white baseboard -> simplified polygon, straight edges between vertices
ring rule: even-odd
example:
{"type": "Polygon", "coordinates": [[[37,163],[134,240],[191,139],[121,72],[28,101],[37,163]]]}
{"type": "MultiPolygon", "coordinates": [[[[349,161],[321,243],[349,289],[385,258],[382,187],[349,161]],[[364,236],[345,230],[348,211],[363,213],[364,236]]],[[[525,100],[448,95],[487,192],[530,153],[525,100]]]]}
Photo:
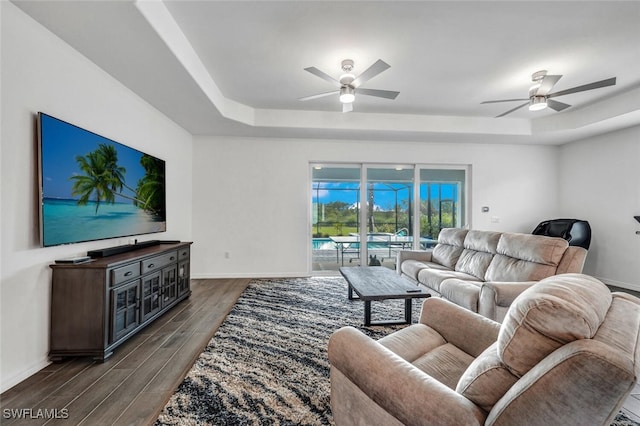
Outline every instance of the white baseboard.
{"type": "Polygon", "coordinates": [[[0,385],[0,393],[3,393],[31,376],[35,374],[47,366],[51,364],[47,357],[38,362],[25,370],[13,375],[10,377],[2,377],[2,381],[0,385]]]}
{"type": "Polygon", "coordinates": [[[635,284],[623,282],[601,277],[595,277],[604,283],[608,285],[614,286],[626,289],[640,292],[640,284],[635,284]]]}

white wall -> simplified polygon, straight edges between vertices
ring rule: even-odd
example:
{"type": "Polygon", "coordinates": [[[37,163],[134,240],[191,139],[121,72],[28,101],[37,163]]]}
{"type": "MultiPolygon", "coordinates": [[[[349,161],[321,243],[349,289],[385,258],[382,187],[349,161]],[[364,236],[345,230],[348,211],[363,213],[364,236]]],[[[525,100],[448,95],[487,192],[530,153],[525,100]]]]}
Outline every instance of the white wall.
{"type": "Polygon", "coordinates": [[[640,230],[640,224],[632,217],[640,214],[640,126],[568,144],[561,147],[560,164],[560,195],[562,212],[567,217],[589,220],[592,230],[592,241],[587,262],[584,272],[597,277],[608,283],[640,291],[640,236],[634,233],[640,230]]]}
{"type": "Polygon", "coordinates": [[[0,378],[3,391],[47,365],[51,272],[48,266],[54,259],[86,254],[87,250],[128,243],[126,238],[48,248],[39,248],[36,152],[35,113],[42,111],[161,158],[167,160],[167,232],[145,236],[141,240],[156,238],[189,240],[192,236],[191,216],[192,196],[191,180],[192,136],[150,106],[95,65],[34,21],[12,4],[2,1],[1,6],[1,61],[2,66],[1,133],[1,204],[0,335],[0,378]]]}
{"type": "Polygon", "coordinates": [[[558,148],[548,146],[492,145],[437,143],[286,140],[251,138],[194,137],[194,146],[194,243],[192,272],[194,277],[231,277],[303,276],[309,274],[310,242],[310,201],[309,162],[348,162],[470,164],[472,176],[471,199],[471,224],[474,229],[512,231],[529,233],[540,221],[559,216],[557,184],[558,148]],[[490,206],[490,213],[480,213],[481,206],[490,206]],[[500,217],[500,223],[491,223],[492,216],[500,217]]]}

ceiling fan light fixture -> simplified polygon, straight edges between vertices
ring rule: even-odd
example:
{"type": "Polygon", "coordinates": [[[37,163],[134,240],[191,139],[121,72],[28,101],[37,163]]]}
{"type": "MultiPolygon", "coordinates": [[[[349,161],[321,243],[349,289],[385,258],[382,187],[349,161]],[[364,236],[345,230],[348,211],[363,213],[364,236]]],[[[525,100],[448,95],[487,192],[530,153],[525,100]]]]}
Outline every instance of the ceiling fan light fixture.
{"type": "Polygon", "coordinates": [[[545,96],[533,96],[530,98],[529,109],[531,111],[536,111],[544,109],[547,107],[547,100],[545,96]]]}
{"type": "Polygon", "coordinates": [[[355,80],[355,76],[353,74],[347,73],[340,76],[339,81],[342,85],[351,85],[351,83],[355,80]]]}
{"type": "Polygon", "coordinates": [[[354,90],[353,87],[347,86],[343,86],[340,90],[340,94],[339,99],[341,103],[350,103],[354,102],[355,98],[354,90]]]}
{"type": "MultiPolygon", "coordinates": [[[[484,101],[480,104],[489,104],[501,102],[527,101],[511,109],[504,113],[497,115],[496,118],[503,117],[528,105],[530,111],[535,111],[544,109],[548,107],[553,110],[559,112],[569,108],[571,105],[556,100],[551,98],[612,86],[616,84],[616,77],[614,77],[558,91],[551,91],[562,75],[547,75],[547,70],[541,70],[532,75],[533,86],[529,88],[529,96],[525,98],[484,101]]],[[[356,83],[355,87],[359,87],[356,83]]]]}

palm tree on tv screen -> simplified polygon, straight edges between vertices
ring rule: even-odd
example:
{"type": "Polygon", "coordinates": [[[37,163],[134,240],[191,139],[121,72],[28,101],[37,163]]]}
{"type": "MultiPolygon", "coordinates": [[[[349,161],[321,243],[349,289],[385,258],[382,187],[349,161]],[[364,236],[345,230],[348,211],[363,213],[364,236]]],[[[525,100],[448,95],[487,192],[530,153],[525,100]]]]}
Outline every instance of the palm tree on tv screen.
{"type": "Polygon", "coordinates": [[[134,205],[154,214],[164,216],[164,193],[163,188],[155,189],[153,183],[160,180],[158,175],[162,172],[161,181],[164,186],[164,167],[159,171],[159,166],[154,164],[156,162],[163,166],[162,162],[144,154],[140,161],[147,174],[138,183],[137,191],[125,184],[126,169],[118,164],[117,151],[113,145],[100,144],[96,150],[84,156],[77,156],[76,161],[84,175],[77,175],[69,178],[74,181],[72,188],[72,195],[81,197],[77,200],[78,205],[86,205],[92,197],[96,205],[96,215],[102,201],[113,205],[116,195],[133,201],[134,205]],[[135,198],[121,192],[125,188],[136,194],[135,198]],[[144,188],[141,192],[141,183],[145,183],[144,188]]]}
{"type": "Polygon", "coordinates": [[[131,188],[126,185],[125,180],[126,169],[123,167],[118,165],[118,154],[116,149],[113,145],[99,144],[97,151],[105,160],[106,173],[110,174],[116,184],[113,188],[114,191],[121,191],[123,187],[133,191],[131,188]]]}
{"type": "Polygon", "coordinates": [[[107,160],[99,149],[89,153],[85,156],[77,156],[76,160],[80,168],[85,174],[73,176],[70,179],[74,181],[72,189],[72,195],[79,196],[78,205],[86,205],[93,194],[93,199],[96,204],[96,215],[102,201],[112,204],[115,202],[115,191],[123,186],[115,175],[109,170],[107,160]]]}
{"type": "Polygon", "coordinates": [[[145,171],[145,176],[139,180],[137,185],[135,205],[140,205],[147,210],[151,211],[155,214],[164,217],[165,215],[165,198],[164,183],[165,170],[163,161],[150,156],[144,153],[140,161],[145,171]]]}

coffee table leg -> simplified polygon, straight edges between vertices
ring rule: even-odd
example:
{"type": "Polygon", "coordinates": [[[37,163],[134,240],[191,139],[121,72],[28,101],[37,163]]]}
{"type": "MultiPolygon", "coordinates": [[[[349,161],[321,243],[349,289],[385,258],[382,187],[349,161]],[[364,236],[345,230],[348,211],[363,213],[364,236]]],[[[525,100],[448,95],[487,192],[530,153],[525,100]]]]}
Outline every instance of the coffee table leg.
{"type": "Polygon", "coordinates": [[[348,283],[348,300],[353,300],[353,290],[350,283],[349,285],[348,283]]]}
{"type": "Polygon", "coordinates": [[[371,324],[371,301],[369,300],[365,300],[364,303],[364,325],[366,326],[370,326],[371,324]]]}
{"type": "Polygon", "coordinates": [[[406,299],[405,300],[405,319],[407,324],[411,324],[412,320],[412,298],[408,298],[406,299]]]}

